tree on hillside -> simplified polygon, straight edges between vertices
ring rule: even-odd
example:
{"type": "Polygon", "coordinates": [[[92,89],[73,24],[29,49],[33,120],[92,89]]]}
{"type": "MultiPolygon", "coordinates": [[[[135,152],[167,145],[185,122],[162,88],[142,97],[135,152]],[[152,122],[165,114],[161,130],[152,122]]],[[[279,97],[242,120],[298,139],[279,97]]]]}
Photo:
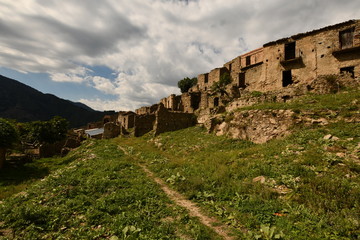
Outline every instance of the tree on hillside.
{"type": "Polygon", "coordinates": [[[37,121],[25,123],[20,126],[19,129],[22,142],[31,144],[36,145],[44,143],[54,143],[62,140],[66,138],[68,127],[68,121],[65,119],[57,116],[52,119],[48,121],[37,121]]]}
{"type": "Polygon", "coordinates": [[[17,141],[18,137],[16,129],[13,125],[4,119],[0,118],[0,170],[4,166],[6,158],[6,150],[11,147],[17,141]]]}
{"type": "Polygon", "coordinates": [[[180,89],[182,94],[183,93],[188,92],[189,89],[197,84],[197,78],[195,77],[190,79],[190,78],[187,77],[183,79],[178,82],[178,86],[180,89]]]}

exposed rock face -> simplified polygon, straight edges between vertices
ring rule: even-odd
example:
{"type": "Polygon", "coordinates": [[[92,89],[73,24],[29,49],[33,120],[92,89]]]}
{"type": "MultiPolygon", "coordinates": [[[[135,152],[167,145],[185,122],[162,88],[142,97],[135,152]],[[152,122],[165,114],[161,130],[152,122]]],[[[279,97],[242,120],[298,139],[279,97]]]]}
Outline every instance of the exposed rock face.
{"type": "Polygon", "coordinates": [[[253,110],[248,111],[238,112],[234,113],[232,121],[227,122],[223,122],[215,126],[213,130],[217,135],[226,135],[230,137],[240,139],[249,140],[255,143],[264,143],[272,139],[286,136],[291,133],[289,129],[296,121],[293,117],[293,112],[289,110],[275,110],[271,111],[253,110]]]}
{"type": "Polygon", "coordinates": [[[103,139],[107,139],[114,138],[118,136],[119,136],[120,132],[120,126],[119,126],[112,122],[107,122],[109,123],[104,124],[104,128],[103,139]]]}

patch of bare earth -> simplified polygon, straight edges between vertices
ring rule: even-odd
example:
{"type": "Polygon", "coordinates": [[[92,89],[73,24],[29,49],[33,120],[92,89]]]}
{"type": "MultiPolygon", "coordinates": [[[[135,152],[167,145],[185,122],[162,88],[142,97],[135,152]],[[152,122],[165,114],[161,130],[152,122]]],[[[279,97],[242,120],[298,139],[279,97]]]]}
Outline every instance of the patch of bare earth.
{"type": "Polygon", "coordinates": [[[161,186],[162,190],[166,193],[168,197],[178,205],[182,207],[186,208],[191,216],[199,218],[200,222],[206,226],[212,229],[225,240],[228,240],[235,239],[229,235],[226,226],[222,225],[215,219],[211,217],[204,215],[196,205],[192,202],[176,191],[173,190],[168,187],[160,178],[156,177],[155,177],[154,173],[149,170],[146,166],[142,165],[140,165],[146,174],[157,183],[161,186]]]}

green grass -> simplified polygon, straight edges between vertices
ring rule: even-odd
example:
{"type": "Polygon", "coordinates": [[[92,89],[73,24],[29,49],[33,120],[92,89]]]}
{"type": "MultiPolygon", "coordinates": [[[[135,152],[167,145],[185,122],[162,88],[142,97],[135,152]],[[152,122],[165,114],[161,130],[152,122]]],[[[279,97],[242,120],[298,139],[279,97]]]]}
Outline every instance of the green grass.
{"type": "Polygon", "coordinates": [[[284,103],[285,102],[267,103],[262,103],[247,107],[240,108],[236,111],[246,110],[259,109],[263,110],[268,109],[280,109],[303,110],[310,110],[315,111],[326,110],[330,110],[344,112],[351,111],[351,112],[359,110],[360,91],[356,90],[348,90],[350,91],[340,92],[336,94],[324,94],[326,95],[309,94],[303,97],[298,98],[292,101],[284,103]]]}
{"type": "MultiPolygon", "coordinates": [[[[89,141],[66,158],[44,159],[25,166],[23,171],[8,173],[7,177],[0,178],[0,190],[20,186],[22,192],[5,198],[0,206],[0,232],[6,233],[6,238],[12,239],[11,229],[18,239],[217,239],[215,233],[205,227],[183,209],[174,205],[164,194],[156,183],[150,180],[139,167],[138,163],[144,164],[166,183],[199,205],[205,213],[218,218],[232,230],[238,239],[360,239],[360,162],[359,158],[360,124],[341,121],[324,126],[308,126],[298,125],[290,136],[263,144],[256,144],[246,141],[229,139],[208,134],[200,126],[162,134],[156,137],[149,134],[139,138],[118,138],[113,140],[89,141]],[[323,137],[329,134],[338,137],[328,140],[323,137]],[[118,148],[126,149],[127,156],[118,148]]],[[[262,104],[245,109],[291,109],[300,114],[305,110],[323,111],[331,110],[339,112],[340,116],[355,117],[359,112],[360,92],[350,91],[333,95],[311,95],[286,103],[262,104]]],[[[7,196],[20,190],[8,191],[7,196]]]]}
{"type": "Polygon", "coordinates": [[[48,175],[52,172],[67,165],[71,162],[76,158],[73,154],[63,158],[58,157],[50,158],[36,159],[32,162],[15,164],[9,164],[5,168],[0,170],[0,200],[22,191],[28,186],[42,178],[48,175]]]}
{"type": "Polygon", "coordinates": [[[77,158],[66,166],[57,170],[40,181],[32,185],[25,191],[6,199],[0,206],[0,217],[3,221],[0,226],[7,235],[3,238],[13,239],[116,239],[177,239],[181,238],[200,239],[217,239],[216,234],[203,225],[196,219],[188,215],[187,211],[175,205],[167,198],[158,185],[149,179],[136,163],[120,151],[117,146],[110,141],[89,141],[73,154],[77,158]]]}
{"type": "Polygon", "coordinates": [[[285,139],[272,141],[261,145],[256,145],[249,142],[206,134],[204,129],[196,127],[163,134],[152,140],[150,136],[133,139],[119,139],[119,144],[128,146],[139,160],[146,164],[159,176],[171,185],[238,232],[238,237],[252,239],[260,235],[267,239],[262,230],[268,226],[273,227],[275,232],[282,235],[284,239],[358,239],[360,232],[360,186],[358,154],[356,149],[360,134],[360,125],[341,122],[326,127],[312,128],[303,128],[285,139]],[[336,141],[322,139],[327,133],[341,138],[336,141]],[[265,183],[253,182],[254,177],[265,176],[265,183]],[[285,189],[286,193],[280,191],[285,189]]]}

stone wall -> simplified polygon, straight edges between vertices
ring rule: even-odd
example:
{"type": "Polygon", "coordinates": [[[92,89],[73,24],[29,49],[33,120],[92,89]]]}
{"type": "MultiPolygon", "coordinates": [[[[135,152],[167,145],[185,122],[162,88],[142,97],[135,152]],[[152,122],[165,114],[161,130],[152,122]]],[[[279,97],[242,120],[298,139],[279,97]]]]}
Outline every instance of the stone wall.
{"type": "Polygon", "coordinates": [[[178,111],[181,107],[181,97],[179,96],[174,95],[176,94],[171,94],[171,95],[167,97],[160,100],[160,104],[161,102],[164,106],[164,107],[173,111],[178,111]]]}
{"type": "Polygon", "coordinates": [[[166,132],[171,131],[173,131],[194,126],[196,123],[196,119],[195,115],[190,113],[174,112],[168,111],[161,103],[156,113],[156,120],[154,125],[155,135],[166,132]]]}
{"type": "Polygon", "coordinates": [[[135,113],[133,112],[127,112],[123,113],[120,113],[117,120],[119,124],[120,125],[125,129],[133,128],[135,123],[135,113]]]}
{"type": "Polygon", "coordinates": [[[102,138],[105,139],[109,139],[114,138],[120,135],[120,126],[112,122],[109,122],[104,124],[104,130],[102,138]]]}
{"type": "Polygon", "coordinates": [[[200,92],[192,92],[188,93],[183,93],[181,96],[181,105],[179,109],[181,111],[187,113],[192,113],[199,108],[200,104],[201,94],[200,92]]]}
{"type": "Polygon", "coordinates": [[[234,84],[237,85],[238,85],[239,79],[239,74],[241,70],[240,56],[239,56],[224,64],[223,66],[228,69],[229,72],[234,84]]]}
{"type": "Polygon", "coordinates": [[[135,110],[135,113],[138,115],[147,114],[151,114],[155,113],[156,109],[157,111],[158,105],[159,104],[155,104],[151,106],[142,107],[138,109],[135,110]]]}
{"type": "Polygon", "coordinates": [[[155,113],[151,114],[136,115],[135,120],[134,136],[137,137],[141,136],[153,130],[153,128],[155,121],[155,113]]]}

